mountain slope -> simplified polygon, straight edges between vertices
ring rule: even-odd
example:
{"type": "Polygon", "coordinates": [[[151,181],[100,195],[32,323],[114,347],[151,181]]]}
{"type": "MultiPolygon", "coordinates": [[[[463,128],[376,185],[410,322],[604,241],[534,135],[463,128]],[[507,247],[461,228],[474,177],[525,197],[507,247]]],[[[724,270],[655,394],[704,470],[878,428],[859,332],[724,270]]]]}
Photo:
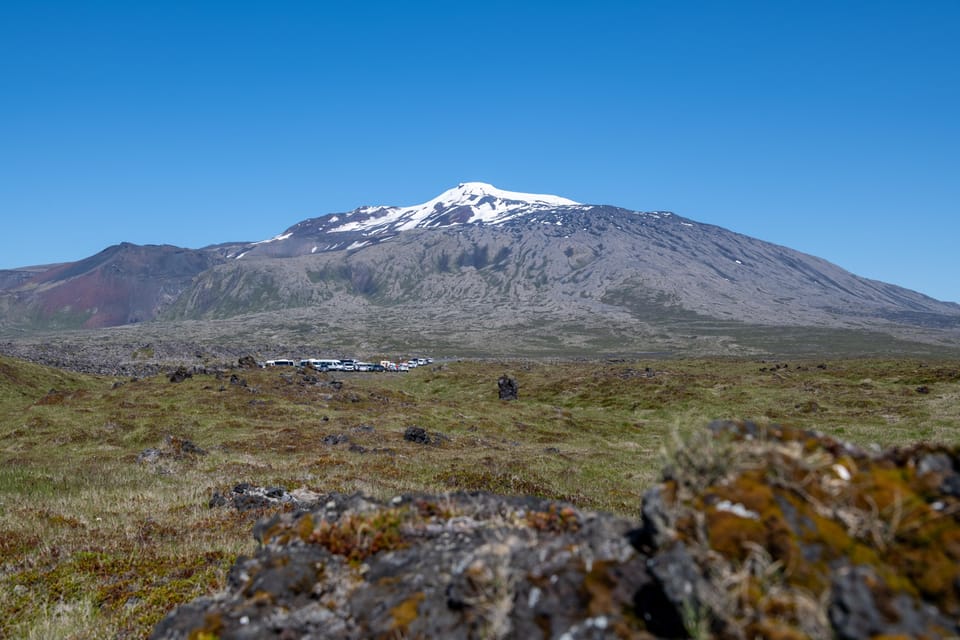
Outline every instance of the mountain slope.
{"type": "MultiPolygon", "coordinates": [[[[241,260],[229,260],[199,277],[197,285],[170,309],[178,317],[224,316],[261,310],[260,301],[288,308],[354,296],[378,305],[483,303],[544,310],[578,304],[598,313],[615,311],[642,314],[655,298],[657,307],[675,307],[713,317],[777,325],[860,326],[878,323],[917,323],[943,327],[960,326],[960,306],[944,303],[900,287],[860,278],[826,261],[709,225],[704,225],[667,213],[640,213],[612,207],[578,205],[542,209],[535,215],[514,216],[491,225],[462,224],[433,229],[414,229],[402,233],[371,226],[364,246],[301,253],[301,262],[272,261],[246,253],[241,260]],[[269,300],[250,294],[252,288],[271,292],[269,300]],[[232,294],[224,283],[234,283],[232,294]]],[[[291,253],[299,234],[295,231],[282,242],[291,253]]]]}
{"type": "Polygon", "coordinates": [[[30,323],[35,328],[69,329],[106,327],[152,320],[167,306],[177,299],[195,276],[209,268],[219,260],[214,253],[184,249],[167,245],[162,246],[150,245],[144,246],[122,243],[78,262],[57,265],[34,274],[9,289],[11,294],[0,297],[0,307],[5,323],[30,323]]]}

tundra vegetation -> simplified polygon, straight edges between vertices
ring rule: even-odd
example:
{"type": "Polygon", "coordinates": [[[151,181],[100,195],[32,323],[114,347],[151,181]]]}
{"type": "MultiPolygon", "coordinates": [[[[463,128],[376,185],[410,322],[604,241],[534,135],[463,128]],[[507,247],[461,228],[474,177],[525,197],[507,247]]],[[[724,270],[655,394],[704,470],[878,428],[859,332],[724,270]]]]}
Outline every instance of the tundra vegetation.
{"type": "MultiPolygon", "coordinates": [[[[543,497],[638,519],[642,492],[656,482],[664,465],[696,465],[677,443],[697,438],[712,419],[745,419],[817,430],[862,445],[902,445],[922,441],[956,445],[960,438],[960,362],[952,360],[854,360],[766,361],[735,359],[616,361],[501,360],[442,362],[401,375],[298,372],[292,369],[233,369],[172,382],[164,375],[135,379],[81,375],[0,356],[0,638],[143,638],[171,608],[223,588],[227,570],[240,554],[253,554],[258,544],[251,534],[255,521],[284,507],[254,509],[210,508],[211,497],[239,484],[349,494],[359,492],[383,500],[410,492],[486,491],[543,497]],[[497,379],[505,373],[519,382],[518,400],[498,401],[497,379]],[[413,426],[430,436],[427,445],[404,438],[413,426]]],[[[710,465],[736,465],[738,457],[714,456],[710,465]]]]}

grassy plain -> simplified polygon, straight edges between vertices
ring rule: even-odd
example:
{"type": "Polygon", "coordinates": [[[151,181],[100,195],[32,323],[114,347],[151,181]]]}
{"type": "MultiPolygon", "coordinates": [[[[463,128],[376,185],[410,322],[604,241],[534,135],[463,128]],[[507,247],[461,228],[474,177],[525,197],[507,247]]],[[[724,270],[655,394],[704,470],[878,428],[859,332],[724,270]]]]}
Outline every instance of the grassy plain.
{"type": "Polygon", "coordinates": [[[236,370],[243,383],[205,374],[174,384],[163,376],[134,380],[82,376],[0,357],[0,638],[140,638],[173,606],[221,588],[234,557],[256,549],[250,530],[259,513],[207,507],[210,496],[240,482],[389,497],[403,492],[469,490],[538,495],[637,517],[641,492],[656,479],[671,445],[718,418],[745,418],[817,429],[860,444],[896,445],[919,441],[960,442],[960,361],[864,360],[768,362],[741,360],[557,361],[464,361],[439,363],[404,374],[313,374],[314,381],[291,369],[236,370]],[[205,450],[207,455],[166,455],[153,464],[137,460],[150,447],[172,454],[185,439],[205,450]],[[498,401],[496,379],[503,373],[519,380],[520,400],[498,401]],[[403,432],[411,424],[443,436],[436,446],[405,442],[403,432]],[[345,434],[350,442],[324,444],[325,436],[345,434]]]}

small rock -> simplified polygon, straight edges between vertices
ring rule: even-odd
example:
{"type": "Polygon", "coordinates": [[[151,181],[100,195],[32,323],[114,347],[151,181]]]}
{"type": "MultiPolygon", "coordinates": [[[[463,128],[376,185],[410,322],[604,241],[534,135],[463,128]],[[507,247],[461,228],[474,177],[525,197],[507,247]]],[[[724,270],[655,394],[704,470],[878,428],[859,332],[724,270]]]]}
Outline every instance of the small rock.
{"type": "Polygon", "coordinates": [[[159,461],[163,454],[161,450],[154,448],[149,448],[142,451],[137,457],[136,462],[146,464],[154,464],[159,461]]]}
{"type": "Polygon", "coordinates": [[[504,400],[518,400],[518,384],[516,380],[505,375],[502,375],[498,381],[498,387],[499,399],[504,400]]]}
{"type": "Polygon", "coordinates": [[[426,430],[420,427],[410,426],[406,428],[403,436],[404,440],[420,444],[430,444],[430,438],[426,430]]]}
{"type": "Polygon", "coordinates": [[[211,508],[226,506],[229,502],[229,500],[219,492],[215,491],[208,502],[208,507],[211,508]]]}
{"type": "Polygon", "coordinates": [[[425,445],[430,444],[438,447],[443,441],[449,441],[448,437],[440,433],[430,433],[421,427],[411,426],[404,431],[404,440],[425,445]]]}
{"type": "Polygon", "coordinates": [[[174,383],[178,383],[192,377],[193,374],[189,371],[184,366],[180,366],[173,372],[169,374],[168,378],[170,382],[174,383]]]}

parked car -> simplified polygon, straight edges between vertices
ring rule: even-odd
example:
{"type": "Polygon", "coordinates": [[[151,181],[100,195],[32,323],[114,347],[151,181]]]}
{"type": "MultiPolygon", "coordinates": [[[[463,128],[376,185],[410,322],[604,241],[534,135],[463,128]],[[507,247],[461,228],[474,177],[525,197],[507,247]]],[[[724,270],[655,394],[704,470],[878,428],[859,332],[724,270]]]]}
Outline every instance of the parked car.
{"type": "Polygon", "coordinates": [[[340,360],[336,359],[319,359],[314,367],[321,371],[338,371],[342,370],[342,365],[340,360]]]}

